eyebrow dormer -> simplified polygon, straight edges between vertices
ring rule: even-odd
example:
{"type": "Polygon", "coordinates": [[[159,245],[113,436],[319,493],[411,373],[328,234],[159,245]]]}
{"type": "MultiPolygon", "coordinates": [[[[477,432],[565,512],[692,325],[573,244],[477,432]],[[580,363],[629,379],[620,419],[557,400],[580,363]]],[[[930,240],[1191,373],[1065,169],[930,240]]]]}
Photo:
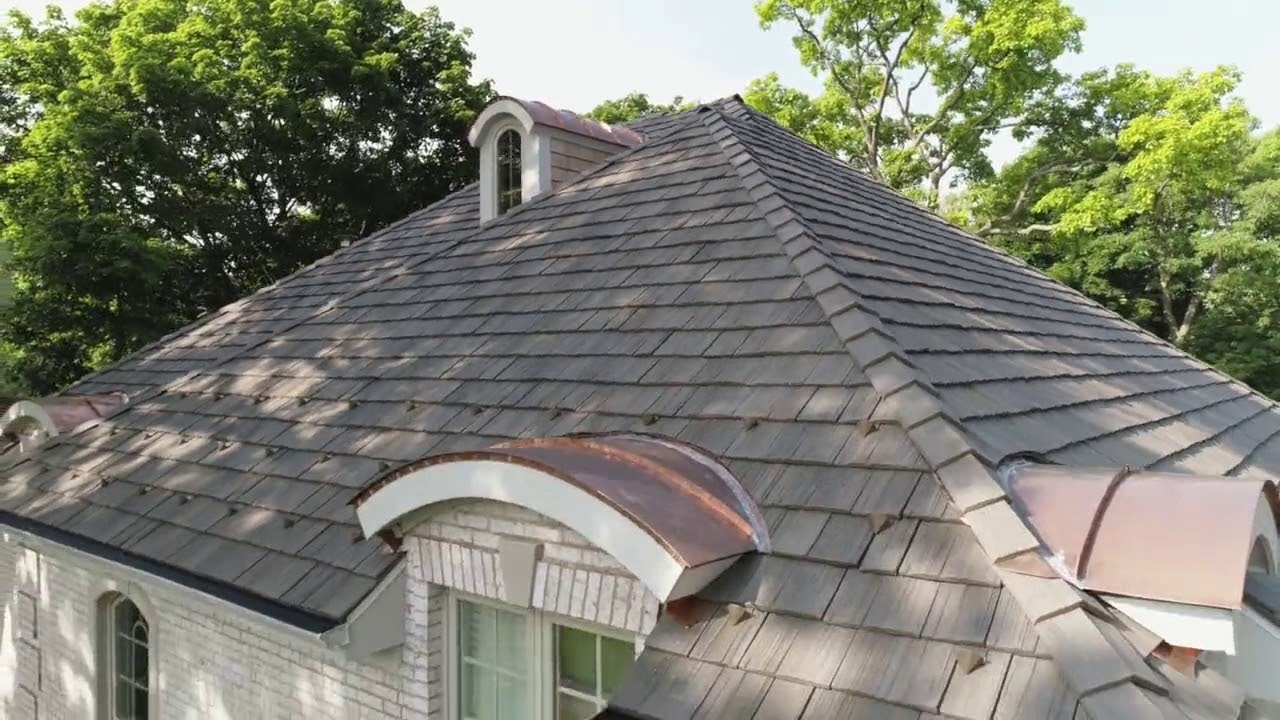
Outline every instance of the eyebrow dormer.
{"type": "Polygon", "coordinates": [[[622,127],[613,127],[585,119],[567,111],[554,109],[542,103],[503,97],[490,104],[480,115],[469,132],[469,142],[480,150],[481,222],[486,222],[531,199],[559,187],[574,177],[623,150],[640,144],[644,139],[638,132],[622,127]]]}

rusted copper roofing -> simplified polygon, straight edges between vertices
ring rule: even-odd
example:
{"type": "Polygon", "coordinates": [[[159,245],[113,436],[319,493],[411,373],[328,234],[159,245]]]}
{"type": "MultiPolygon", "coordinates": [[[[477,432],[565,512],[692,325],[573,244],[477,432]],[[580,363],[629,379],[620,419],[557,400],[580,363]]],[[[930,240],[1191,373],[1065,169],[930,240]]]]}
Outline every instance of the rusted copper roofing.
{"type": "Polygon", "coordinates": [[[750,552],[768,550],[767,530],[757,506],[727,470],[699,449],[674,441],[638,434],[612,434],[513,441],[478,451],[449,453],[426,458],[387,472],[361,491],[351,502],[357,507],[381,487],[400,477],[436,464],[474,460],[487,460],[519,464],[559,477],[609,504],[643,528],[687,568],[750,552]]]}
{"type": "Polygon", "coordinates": [[[592,138],[601,141],[625,147],[634,147],[644,142],[644,136],[629,128],[618,126],[611,126],[584,118],[567,110],[556,109],[540,101],[531,101],[507,97],[523,106],[535,123],[552,127],[568,132],[592,138]]]}
{"type": "Polygon", "coordinates": [[[1228,608],[1240,608],[1249,556],[1256,536],[1255,516],[1264,501],[1273,523],[1280,518],[1280,497],[1273,482],[1157,472],[1025,464],[1009,468],[1003,475],[1017,509],[1053,556],[1051,563],[1063,575],[1088,590],[1141,598],[1228,608]]]}

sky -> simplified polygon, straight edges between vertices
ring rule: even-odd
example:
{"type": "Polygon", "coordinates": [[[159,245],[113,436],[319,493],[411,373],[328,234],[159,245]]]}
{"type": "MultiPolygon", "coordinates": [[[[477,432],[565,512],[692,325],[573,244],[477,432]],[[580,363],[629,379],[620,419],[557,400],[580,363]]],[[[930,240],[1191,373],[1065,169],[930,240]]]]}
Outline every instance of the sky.
{"type": "MultiPolygon", "coordinates": [[[[469,45],[476,55],[475,74],[494,80],[498,92],[583,112],[603,100],[639,90],[664,103],[677,95],[696,100],[710,100],[740,92],[753,79],[775,70],[787,84],[816,91],[819,83],[800,65],[786,29],[761,30],[749,0],[433,0],[445,18],[474,31],[469,45]]],[[[1280,3],[1261,0],[1076,0],[1070,3],[1087,22],[1083,53],[1063,59],[1060,66],[1072,73],[1127,61],[1162,74],[1189,67],[1200,71],[1222,64],[1236,65],[1245,75],[1240,92],[1252,112],[1268,127],[1280,124],[1280,92],[1274,78],[1280,64],[1280,44],[1274,32],[1280,25],[1280,3]]],[[[0,5],[38,12],[47,0],[0,0],[0,5]]],[[[992,149],[998,163],[1017,151],[1008,139],[992,149]]],[[[78,8],[85,0],[64,0],[63,7],[78,8]]],[[[422,8],[429,0],[405,0],[410,7],[422,8]]]]}

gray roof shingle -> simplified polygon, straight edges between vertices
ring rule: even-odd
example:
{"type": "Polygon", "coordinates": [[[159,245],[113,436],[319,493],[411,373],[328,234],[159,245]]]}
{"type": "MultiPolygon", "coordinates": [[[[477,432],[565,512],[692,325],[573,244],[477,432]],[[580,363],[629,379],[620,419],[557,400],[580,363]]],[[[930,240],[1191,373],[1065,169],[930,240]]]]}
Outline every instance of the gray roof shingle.
{"type": "Polygon", "coordinates": [[[730,100],[639,124],[648,142],[481,227],[474,188],[466,189],[80,381],[79,392],[126,390],[136,396],[124,409],[76,435],[63,436],[7,472],[0,489],[0,520],[104,546],[120,545],[150,562],[241,593],[238,599],[321,628],[340,622],[397,560],[377,541],[360,538],[348,499],[373,476],[408,460],[523,437],[628,429],[675,436],[720,456],[762,507],[770,522],[775,554],[741,560],[704,592],[718,609],[690,629],[661,621],[610,712],[641,717],[1073,717],[1082,694],[1102,708],[1169,701],[1215,708],[1203,688],[1163,685],[1125,635],[1070,612],[1029,618],[1016,589],[1006,589],[990,560],[1024,546],[987,464],[1014,450],[1266,476],[1280,469],[1280,418],[1272,406],[1040,274],[956,230],[730,100]],[[726,622],[725,603],[748,604],[753,615],[736,626],[726,622]],[[1080,665],[1100,651],[1109,661],[1080,665]]]}

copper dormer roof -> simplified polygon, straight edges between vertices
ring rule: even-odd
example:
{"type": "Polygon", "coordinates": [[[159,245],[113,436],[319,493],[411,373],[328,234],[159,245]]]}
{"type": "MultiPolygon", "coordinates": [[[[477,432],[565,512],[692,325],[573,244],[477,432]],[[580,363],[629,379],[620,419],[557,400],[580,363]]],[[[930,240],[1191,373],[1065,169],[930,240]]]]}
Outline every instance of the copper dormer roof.
{"type": "Polygon", "coordinates": [[[1106,468],[1077,468],[1021,462],[1008,465],[1001,474],[1017,509],[1051,555],[1050,563],[1064,578],[1090,591],[1147,599],[1224,608],[1240,608],[1251,554],[1260,536],[1273,549],[1280,506],[1275,485],[1268,481],[1106,468]]]}
{"type": "Polygon", "coordinates": [[[104,417],[129,400],[123,392],[85,395],[71,394],[15,403],[7,410],[5,419],[6,425],[22,417],[35,418],[42,426],[49,425],[41,428],[52,434],[67,433],[88,421],[104,417]]]}
{"type": "Polygon", "coordinates": [[[563,507],[533,505],[551,502],[546,491],[530,500],[513,499],[533,481],[553,477],[561,489],[572,488],[569,498],[591,498],[583,507],[593,507],[598,500],[662,549],[678,573],[732,559],[747,553],[770,550],[766,526],[760,512],[744,489],[718,461],[693,446],[657,437],[634,434],[613,434],[512,441],[476,451],[452,453],[428,457],[388,472],[359,493],[353,501],[367,534],[377,532],[426,504],[468,496],[519,503],[570,526],[607,551],[616,537],[592,537],[593,518],[575,517],[563,507]],[[461,475],[428,471],[463,464],[461,475]],[[535,472],[524,475],[502,471],[502,467],[527,469],[535,472]],[[391,486],[408,482],[417,486],[389,492],[391,486]]]}
{"type": "Polygon", "coordinates": [[[520,104],[530,115],[536,124],[544,125],[597,140],[627,147],[633,147],[642,143],[645,138],[639,133],[626,127],[606,125],[583,117],[567,110],[557,109],[539,101],[531,101],[514,98],[508,98],[520,104]]]}
{"type": "Polygon", "coordinates": [[[476,119],[469,134],[469,139],[473,146],[477,144],[482,129],[498,116],[507,115],[517,117],[526,130],[532,130],[534,126],[543,126],[623,148],[631,148],[642,144],[645,139],[642,134],[628,127],[609,125],[588,119],[567,110],[557,109],[538,101],[531,101],[507,96],[503,96],[494,100],[476,119]]]}

